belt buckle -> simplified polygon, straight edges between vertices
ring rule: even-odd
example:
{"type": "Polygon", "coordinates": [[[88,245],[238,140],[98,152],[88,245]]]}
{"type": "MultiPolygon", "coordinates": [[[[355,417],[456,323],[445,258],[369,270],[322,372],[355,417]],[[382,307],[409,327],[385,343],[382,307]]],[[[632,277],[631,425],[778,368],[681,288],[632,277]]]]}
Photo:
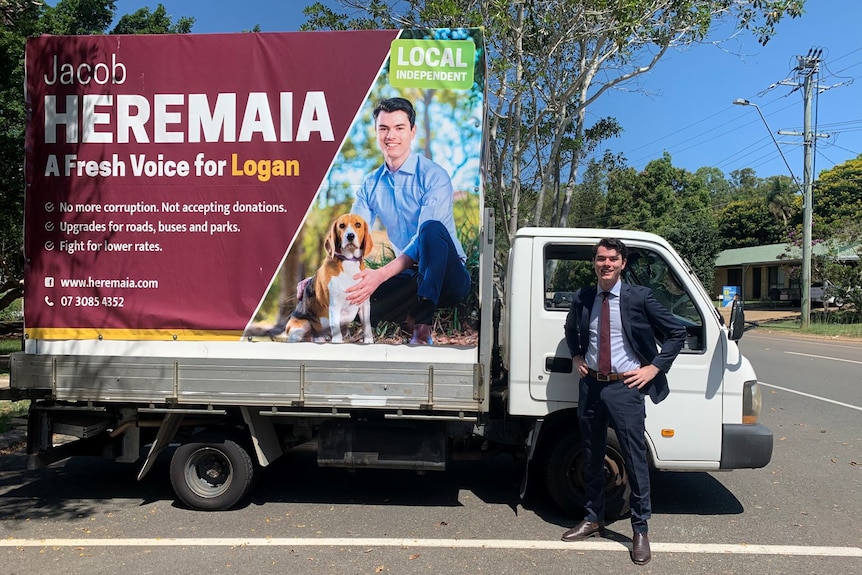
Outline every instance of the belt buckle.
{"type": "Polygon", "coordinates": [[[596,374],[596,380],[600,382],[609,382],[611,381],[610,377],[597,371],[596,374]]]}

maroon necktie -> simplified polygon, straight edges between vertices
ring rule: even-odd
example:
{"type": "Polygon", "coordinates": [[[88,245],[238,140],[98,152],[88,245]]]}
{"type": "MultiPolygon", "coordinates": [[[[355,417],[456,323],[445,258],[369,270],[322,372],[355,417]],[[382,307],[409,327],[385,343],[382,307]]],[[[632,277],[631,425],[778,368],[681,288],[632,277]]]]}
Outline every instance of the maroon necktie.
{"type": "Polygon", "coordinates": [[[611,373],[611,357],[610,334],[611,329],[610,324],[610,312],[609,299],[610,291],[602,292],[603,298],[600,318],[599,339],[599,351],[598,355],[599,369],[600,373],[607,375],[611,373]]]}

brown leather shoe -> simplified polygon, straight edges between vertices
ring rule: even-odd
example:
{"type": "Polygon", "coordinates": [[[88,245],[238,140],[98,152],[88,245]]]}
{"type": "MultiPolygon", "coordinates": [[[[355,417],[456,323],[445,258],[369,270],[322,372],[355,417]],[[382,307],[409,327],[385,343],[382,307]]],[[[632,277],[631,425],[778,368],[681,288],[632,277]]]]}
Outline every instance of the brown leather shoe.
{"type": "Polygon", "coordinates": [[[414,325],[412,338],[408,344],[415,345],[433,345],[432,332],[431,326],[427,324],[417,324],[414,325]]]}
{"type": "Polygon", "coordinates": [[[573,528],[568,530],[562,535],[561,540],[567,542],[573,542],[580,541],[598,534],[600,535],[604,535],[604,524],[584,520],[573,528]]]}
{"type": "Polygon", "coordinates": [[[640,565],[646,565],[651,559],[651,553],[649,541],[647,533],[634,533],[633,538],[631,556],[633,563],[640,565]]]}

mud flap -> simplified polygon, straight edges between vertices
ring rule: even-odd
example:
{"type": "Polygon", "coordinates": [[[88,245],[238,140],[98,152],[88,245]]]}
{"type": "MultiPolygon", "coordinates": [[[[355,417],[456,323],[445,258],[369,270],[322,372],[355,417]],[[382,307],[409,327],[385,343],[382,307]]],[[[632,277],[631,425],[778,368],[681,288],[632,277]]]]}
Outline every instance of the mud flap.
{"type": "Polygon", "coordinates": [[[138,481],[142,480],[154,464],[157,456],[162,451],[170,444],[181,424],[184,416],[183,414],[175,414],[167,413],[153,442],[142,467],[137,477],[138,481]]]}
{"type": "Polygon", "coordinates": [[[534,422],[533,428],[527,436],[527,444],[528,450],[527,455],[527,459],[521,484],[519,496],[523,500],[526,494],[529,470],[531,466],[531,462],[535,453],[537,443],[543,421],[542,419],[539,419],[534,422]]]}
{"type": "Polygon", "coordinates": [[[250,410],[248,407],[243,406],[241,409],[242,416],[249,429],[258,462],[261,467],[266,467],[284,453],[279,441],[271,420],[260,415],[259,412],[250,410]]]}

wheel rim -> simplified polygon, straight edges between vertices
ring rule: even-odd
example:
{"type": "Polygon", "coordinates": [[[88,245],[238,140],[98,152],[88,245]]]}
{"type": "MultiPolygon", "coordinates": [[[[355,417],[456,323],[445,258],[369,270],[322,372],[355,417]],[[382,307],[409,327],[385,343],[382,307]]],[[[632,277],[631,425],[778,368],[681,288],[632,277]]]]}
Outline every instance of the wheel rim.
{"type": "MultiPolygon", "coordinates": [[[[604,472],[605,476],[604,487],[606,501],[624,496],[626,484],[624,462],[621,454],[615,449],[608,446],[604,462],[604,472]]],[[[571,490],[583,498],[585,494],[584,463],[584,454],[582,450],[578,449],[571,461],[567,475],[571,490]]]]}
{"type": "Polygon", "coordinates": [[[604,461],[605,479],[605,487],[606,500],[623,496],[625,492],[625,483],[626,485],[624,462],[621,454],[617,450],[609,449],[604,461]]]}
{"type": "Polygon", "coordinates": [[[195,494],[203,498],[213,498],[222,495],[229,489],[233,475],[233,468],[229,459],[219,450],[209,447],[203,447],[194,452],[188,459],[185,469],[185,479],[188,486],[195,494]]]}

